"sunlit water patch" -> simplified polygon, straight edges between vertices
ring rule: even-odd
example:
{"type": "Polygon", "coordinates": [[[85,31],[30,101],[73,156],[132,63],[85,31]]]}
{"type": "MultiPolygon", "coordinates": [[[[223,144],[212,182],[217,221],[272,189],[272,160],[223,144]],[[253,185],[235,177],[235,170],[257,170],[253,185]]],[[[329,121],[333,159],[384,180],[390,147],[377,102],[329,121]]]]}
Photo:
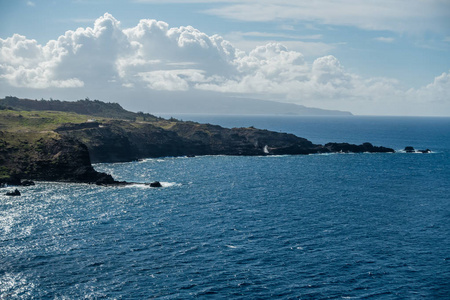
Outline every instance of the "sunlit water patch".
{"type": "MultiPolygon", "coordinates": [[[[210,156],[190,158],[163,158],[116,164],[95,164],[97,170],[113,174],[117,180],[125,180],[137,184],[123,187],[105,187],[83,184],[39,183],[35,186],[20,188],[22,197],[4,197],[8,188],[0,188],[0,298],[25,299],[73,299],[122,298],[145,299],[149,298],[178,299],[203,297],[220,298],[383,299],[444,299],[449,295],[450,265],[450,243],[449,160],[450,146],[443,138],[437,152],[423,155],[403,153],[388,154],[325,155],[257,157],[210,156]],[[142,183],[160,181],[164,188],[150,188],[142,183]]],[[[388,146],[396,144],[395,132],[382,144],[388,146]]],[[[424,136],[436,145],[441,136],[424,136]]]]}

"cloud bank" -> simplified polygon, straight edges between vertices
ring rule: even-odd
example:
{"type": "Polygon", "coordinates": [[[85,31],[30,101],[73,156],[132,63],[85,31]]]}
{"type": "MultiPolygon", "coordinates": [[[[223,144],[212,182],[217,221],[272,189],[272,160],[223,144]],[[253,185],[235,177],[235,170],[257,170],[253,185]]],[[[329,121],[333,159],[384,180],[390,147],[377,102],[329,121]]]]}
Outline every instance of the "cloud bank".
{"type": "Polygon", "coordinates": [[[95,21],[93,28],[80,28],[70,31],[44,45],[39,45],[36,41],[17,34],[5,39],[0,39],[0,83],[4,86],[42,90],[49,89],[73,90],[80,89],[124,89],[132,93],[156,91],[185,91],[187,100],[190,91],[209,91],[256,98],[277,100],[324,108],[349,110],[367,114],[383,113],[385,106],[398,114],[413,109],[423,112],[423,107],[427,107],[430,114],[446,112],[450,115],[450,73],[443,73],[427,86],[417,89],[404,89],[397,80],[382,78],[362,78],[345,70],[336,57],[328,55],[316,59],[308,64],[300,52],[291,51],[281,44],[273,43],[258,47],[247,53],[238,49],[218,35],[210,36],[190,26],[169,29],[168,23],[154,20],[142,20],[135,27],[122,29],[119,20],[107,13],[95,21]]]}

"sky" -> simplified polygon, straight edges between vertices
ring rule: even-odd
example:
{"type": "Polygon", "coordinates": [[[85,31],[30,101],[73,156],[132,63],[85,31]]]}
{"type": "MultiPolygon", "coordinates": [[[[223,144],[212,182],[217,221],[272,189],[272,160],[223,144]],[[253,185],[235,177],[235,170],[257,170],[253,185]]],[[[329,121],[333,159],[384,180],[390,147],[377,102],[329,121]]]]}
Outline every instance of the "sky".
{"type": "Polygon", "coordinates": [[[318,108],[344,110],[360,115],[450,116],[450,0],[208,0],[126,0],[122,1],[86,0],[0,0],[0,97],[9,95],[34,99],[48,99],[75,100],[87,98],[120,103],[127,108],[151,112],[151,107],[145,107],[146,99],[168,99],[178,97],[187,102],[198,97],[207,97],[215,102],[226,97],[250,98],[298,104],[318,108]]]}

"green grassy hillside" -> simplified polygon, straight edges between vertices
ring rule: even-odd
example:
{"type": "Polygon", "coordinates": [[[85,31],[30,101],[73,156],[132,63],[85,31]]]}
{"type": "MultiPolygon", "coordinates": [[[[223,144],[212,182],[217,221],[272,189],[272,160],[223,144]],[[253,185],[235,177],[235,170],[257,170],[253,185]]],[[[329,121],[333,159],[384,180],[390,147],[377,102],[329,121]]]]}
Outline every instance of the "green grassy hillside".
{"type": "Polygon", "coordinates": [[[91,116],[109,118],[121,119],[133,121],[156,121],[158,118],[150,114],[140,112],[136,113],[125,110],[117,103],[107,103],[97,100],[91,100],[87,99],[75,101],[45,100],[44,99],[40,100],[22,99],[16,97],[8,96],[3,99],[0,99],[0,108],[8,109],[12,109],[20,111],[48,111],[71,112],[83,115],[87,115],[91,116]]]}

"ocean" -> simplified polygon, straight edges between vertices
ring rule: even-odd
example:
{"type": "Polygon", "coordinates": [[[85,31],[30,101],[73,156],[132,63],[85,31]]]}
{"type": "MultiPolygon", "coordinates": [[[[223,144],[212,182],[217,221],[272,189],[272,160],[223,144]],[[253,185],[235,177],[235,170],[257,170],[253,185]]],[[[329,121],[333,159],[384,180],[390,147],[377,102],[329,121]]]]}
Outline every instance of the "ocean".
{"type": "Polygon", "coordinates": [[[20,188],[22,197],[4,197],[8,187],[0,190],[0,299],[187,299],[191,298],[232,299],[450,299],[450,118],[382,117],[314,117],[174,115],[177,119],[191,120],[231,127],[247,126],[292,133],[320,144],[328,142],[371,143],[400,150],[407,146],[433,150],[428,154],[403,153],[385,154],[331,154],[327,155],[244,157],[224,156],[170,157],[123,163],[94,165],[98,171],[110,173],[115,179],[136,182],[162,181],[163,188],[153,188],[137,185],[122,187],[101,187],[93,185],[41,182],[34,186],[20,188]]]}

